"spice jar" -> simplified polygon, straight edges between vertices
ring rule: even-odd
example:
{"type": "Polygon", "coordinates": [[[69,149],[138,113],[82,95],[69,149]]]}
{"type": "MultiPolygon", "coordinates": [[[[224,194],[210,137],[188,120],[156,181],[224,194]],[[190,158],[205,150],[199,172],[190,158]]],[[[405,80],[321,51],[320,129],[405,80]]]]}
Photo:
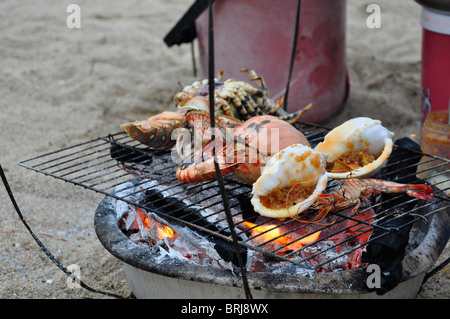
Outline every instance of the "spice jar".
{"type": "Polygon", "coordinates": [[[429,113],[426,119],[422,128],[421,135],[421,147],[423,152],[429,154],[450,159],[450,126],[448,122],[448,118],[449,114],[447,109],[442,111],[440,111],[429,113]]]}
{"type": "MultiPolygon", "coordinates": [[[[423,153],[432,155],[443,158],[450,159],[450,134],[449,111],[447,110],[433,112],[428,114],[422,127],[421,136],[421,148],[423,153]]],[[[424,156],[422,159],[422,164],[420,168],[422,172],[419,176],[429,181],[441,189],[445,189],[445,193],[449,194],[450,182],[450,165],[448,162],[424,156]]]]}

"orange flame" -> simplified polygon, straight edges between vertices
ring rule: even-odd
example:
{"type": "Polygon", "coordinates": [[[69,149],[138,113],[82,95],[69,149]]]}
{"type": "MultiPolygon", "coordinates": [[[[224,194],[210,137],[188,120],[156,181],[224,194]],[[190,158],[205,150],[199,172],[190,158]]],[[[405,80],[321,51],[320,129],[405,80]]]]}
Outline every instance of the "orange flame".
{"type": "MultiPolygon", "coordinates": [[[[258,226],[253,223],[244,221],[244,223],[250,230],[253,236],[257,236],[253,239],[256,244],[262,244],[267,242],[267,245],[270,245],[270,249],[274,250],[278,248],[283,247],[284,252],[286,252],[298,250],[307,245],[315,242],[320,238],[321,231],[317,231],[312,234],[302,238],[302,235],[294,233],[285,234],[283,235],[279,227],[275,225],[262,225],[258,226]]],[[[277,254],[282,255],[283,253],[277,250],[277,254]]]]}
{"type": "Polygon", "coordinates": [[[152,234],[152,239],[158,241],[158,240],[162,240],[166,238],[177,238],[179,235],[175,232],[174,232],[172,228],[152,219],[149,218],[147,214],[137,207],[136,206],[136,211],[139,215],[143,224],[143,226],[150,230],[152,234]]]}

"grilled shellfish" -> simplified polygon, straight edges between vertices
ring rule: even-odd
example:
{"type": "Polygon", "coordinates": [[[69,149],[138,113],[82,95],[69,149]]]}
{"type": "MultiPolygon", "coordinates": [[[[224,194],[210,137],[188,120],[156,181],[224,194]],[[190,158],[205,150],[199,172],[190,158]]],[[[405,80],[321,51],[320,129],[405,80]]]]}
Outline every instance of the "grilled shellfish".
{"type": "Polygon", "coordinates": [[[381,125],[381,122],[367,117],[358,117],[347,121],[332,130],[325,136],[324,141],[318,144],[314,150],[327,154],[327,174],[329,178],[340,179],[351,177],[367,177],[372,175],[380,169],[391,153],[393,144],[392,139],[394,134],[381,125]]]}
{"type": "Polygon", "coordinates": [[[277,218],[281,218],[294,217],[311,206],[327,186],[326,163],[326,155],[301,144],[294,144],[282,150],[273,156],[267,163],[263,170],[261,175],[253,185],[251,202],[256,212],[263,216],[277,218]]]}

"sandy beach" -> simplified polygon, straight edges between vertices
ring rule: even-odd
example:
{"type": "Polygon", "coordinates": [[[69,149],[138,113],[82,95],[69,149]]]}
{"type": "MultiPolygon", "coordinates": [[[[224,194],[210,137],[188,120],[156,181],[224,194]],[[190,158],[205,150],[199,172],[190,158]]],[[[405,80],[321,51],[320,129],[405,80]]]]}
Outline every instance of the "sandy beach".
{"type": "MultiPolygon", "coordinates": [[[[179,90],[178,82],[189,83],[194,82],[190,45],[167,47],[162,39],[194,1],[178,0],[76,1],[81,9],[81,28],[67,28],[67,6],[75,1],[34,0],[27,2],[7,0],[0,2],[0,148],[2,165],[22,213],[33,230],[52,253],[65,265],[77,264],[80,268],[81,279],[92,287],[126,297],[131,294],[121,263],[106,251],[96,237],[93,224],[95,209],[104,196],[17,166],[17,161],[119,131],[122,123],[146,118],[163,110],[172,104],[173,95],[179,90]]],[[[350,96],[343,110],[323,125],[333,127],[352,117],[365,116],[381,119],[384,125],[396,134],[396,138],[411,136],[418,141],[421,117],[421,27],[419,21],[421,7],[412,0],[375,0],[381,9],[381,29],[369,29],[366,24],[368,1],[347,0],[347,63],[351,86],[350,96]]],[[[9,299],[44,298],[48,299],[109,298],[83,289],[68,287],[65,276],[39,248],[19,219],[4,188],[0,187],[0,298],[9,299]]],[[[427,281],[417,298],[450,298],[450,277],[440,271],[427,281]]],[[[436,266],[450,256],[448,243],[436,266]]]]}

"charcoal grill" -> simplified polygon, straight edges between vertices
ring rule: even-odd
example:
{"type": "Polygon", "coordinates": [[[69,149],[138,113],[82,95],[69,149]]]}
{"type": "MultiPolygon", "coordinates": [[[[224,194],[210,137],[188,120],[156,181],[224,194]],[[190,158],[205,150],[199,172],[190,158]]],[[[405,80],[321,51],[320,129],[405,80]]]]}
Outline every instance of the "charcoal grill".
{"type": "MultiPolygon", "coordinates": [[[[152,192],[158,194],[162,187],[182,201],[187,200],[201,214],[192,219],[192,211],[184,212],[182,207],[154,211],[167,220],[183,224],[223,242],[233,242],[229,232],[217,224],[226,222],[222,200],[216,181],[191,184],[185,184],[178,181],[175,176],[176,165],[172,160],[171,151],[151,149],[130,138],[123,131],[20,161],[18,165],[105,195],[109,198],[140,207],[151,212],[155,207],[167,205],[158,198],[144,204],[136,199],[136,193],[123,192],[123,185],[130,183],[141,185],[140,192],[152,192]],[[158,181],[158,186],[148,186],[147,179],[158,181]],[[216,220],[211,223],[211,216],[216,220]],[[205,212],[211,215],[205,217],[205,212]],[[119,187],[122,191],[116,192],[119,187]]],[[[352,227],[359,229],[358,236],[367,232],[374,233],[367,242],[354,246],[329,258],[321,256],[322,251],[304,258],[290,258],[299,255],[301,249],[306,249],[308,245],[297,250],[283,251],[283,248],[294,243],[290,242],[275,249],[269,249],[268,243],[255,240],[260,234],[245,236],[238,244],[245,249],[257,252],[270,258],[300,266],[313,271],[325,267],[337,259],[365,246],[373,241],[406,228],[432,220],[435,215],[443,218],[444,228],[441,240],[432,259],[436,260],[448,239],[448,225],[449,200],[445,193],[448,189],[436,189],[435,200],[417,204],[418,199],[412,198],[408,200],[414,203],[413,208],[400,213],[382,209],[389,202],[395,202],[396,196],[376,201],[358,213],[374,208],[377,212],[376,218],[359,219],[354,216],[346,216],[336,212],[338,223],[349,219],[353,221],[352,227]],[[321,261],[312,265],[306,261],[318,255],[321,261]],[[399,220],[393,227],[392,220],[399,220]],[[403,222],[404,215],[410,217],[403,222]]],[[[433,169],[441,166],[440,175],[448,174],[450,169],[450,161],[416,151],[406,157],[400,153],[399,158],[391,158],[391,162],[385,167],[388,173],[381,172],[379,177],[401,182],[413,180],[430,170],[428,163],[433,163],[433,169]],[[413,168],[418,174],[405,174],[404,169],[413,168]]],[[[255,216],[249,203],[250,187],[226,175],[225,185],[230,201],[236,230],[244,220],[255,222],[255,216]]],[[[320,142],[329,129],[319,125],[301,122],[297,122],[295,126],[303,132],[313,146],[320,142]]],[[[356,236],[345,238],[328,249],[337,249],[356,236]]],[[[278,228],[296,221],[287,218],[278,228]]],[[[279,237],[284,236],[297,229],[289,228],[287,232],[281,233],[279,237]]],[[[146,269],[139,261],[137,268],[146,269]]],[[[106,248],[115,255],[114,249],[106,248]]],[[[323,230],[330,225],[323,225],[323,230]]],[[[402,147],[394,146],[395,150],[402,147]]],[[[234,280],[232,285],[238,285],[234,280]]],[[[439,187],[443,185],[433,185],[439,187]]]]}

